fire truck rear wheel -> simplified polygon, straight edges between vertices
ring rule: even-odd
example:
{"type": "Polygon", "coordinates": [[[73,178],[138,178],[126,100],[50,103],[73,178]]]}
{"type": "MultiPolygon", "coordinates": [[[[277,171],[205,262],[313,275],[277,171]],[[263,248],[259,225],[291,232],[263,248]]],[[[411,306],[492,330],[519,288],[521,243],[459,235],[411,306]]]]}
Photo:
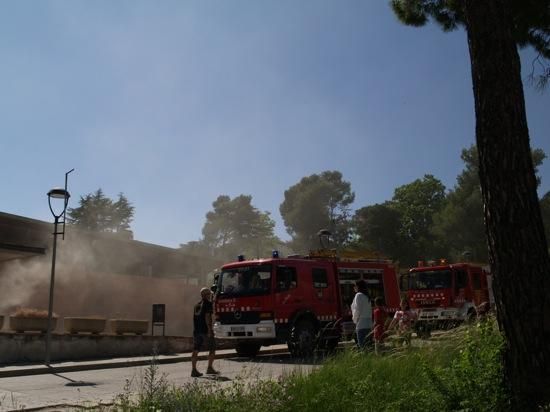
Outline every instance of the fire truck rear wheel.
{"type": "Polygon", "coordinates": [[[258,353],[260,349],[261,345],[254,343],[239,343],[236,347],[236,351],[239,356],[246,357],[255,357],[258,353]]]}
{"type": "Polygon", "coordinates": [[[427,324],[423,323],[419,325],[416,325],[415,330],[416,333],[418,338],[425,340],[430,338],[431,336],[431,326],[427,324]]]}
{"type": "Polygon", "coordinates": [[[289,350],[294,357],[308,357],[313,354],[315,345],[315,328],[312,322],[307,319],[299,320],[293,327],[292,327],[288,344],[289,350]]]}

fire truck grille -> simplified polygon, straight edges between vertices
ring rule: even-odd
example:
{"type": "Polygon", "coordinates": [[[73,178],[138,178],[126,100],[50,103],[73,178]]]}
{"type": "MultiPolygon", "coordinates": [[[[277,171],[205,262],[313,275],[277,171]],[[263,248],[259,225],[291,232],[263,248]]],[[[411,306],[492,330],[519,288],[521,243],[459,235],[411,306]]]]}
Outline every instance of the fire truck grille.
{"type": "Polygon", "coordinates": [[[234,311],[236,312],[219,313],[219,319],[222,324],[255,324],[260,322],[259,312],[246,312],[234,311]]]}

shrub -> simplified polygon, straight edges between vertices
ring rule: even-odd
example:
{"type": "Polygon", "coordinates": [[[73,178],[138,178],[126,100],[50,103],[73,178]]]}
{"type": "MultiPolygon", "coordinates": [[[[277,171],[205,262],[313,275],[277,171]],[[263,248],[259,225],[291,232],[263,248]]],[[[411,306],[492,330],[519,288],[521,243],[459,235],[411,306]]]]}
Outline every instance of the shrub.
{"type": "Polygon", "coordinates": [[[496,326],[494,319],[489,319],[466,329],[458,354],[448,368],[432,368],[430,375],[432,382],[438,382],[447,410],[486,411],[503,410],[507,408],[509,398],[504,385],[502,359],[502,352],[504,341],[496,326]]]}

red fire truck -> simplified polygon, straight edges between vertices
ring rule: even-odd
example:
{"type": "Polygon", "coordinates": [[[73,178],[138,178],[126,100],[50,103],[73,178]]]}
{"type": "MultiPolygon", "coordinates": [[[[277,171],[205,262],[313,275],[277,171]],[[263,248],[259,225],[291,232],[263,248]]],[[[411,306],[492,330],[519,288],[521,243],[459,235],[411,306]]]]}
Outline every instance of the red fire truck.
{"type": "Polygon", "coordinates": [[[416,310],[418,317],[416,327],[418,334],[423,337],[429,336],[431,330],[453,327],[476,315],[476,308],[483,304],[492,305],[493,299],[491,285],[491,277],[487,266],[469,263],[449,264],[444,260],[426,265],[421,261],[416,268],[411,268],[401,281],[401,286],[406,292],[411,309],[416,310]]]}
{"type": "Polygon", "coordinates": [[[383,297],[388,312],[394,313],[399,303],[397,268],[391,261],[355,253],[336,253],[332,251],[313,252],[306,256],[291,256],[281,259],[275,250],[270,259],[246,260],[241,256],[238,261],[224,265],[215,282],[215,314],[214,331],[217,338],[234,340],[239,354],[245,356],[254,356],[261,347],[277,343],[287,343],[290,351],[295,356],[306,356],[311,354],[317,345],[327,349],[333,349],[346,331],[352,327],[350,306],[354,296],[353,285],[356,279],[366,280],[371,298],[383,297]]]}

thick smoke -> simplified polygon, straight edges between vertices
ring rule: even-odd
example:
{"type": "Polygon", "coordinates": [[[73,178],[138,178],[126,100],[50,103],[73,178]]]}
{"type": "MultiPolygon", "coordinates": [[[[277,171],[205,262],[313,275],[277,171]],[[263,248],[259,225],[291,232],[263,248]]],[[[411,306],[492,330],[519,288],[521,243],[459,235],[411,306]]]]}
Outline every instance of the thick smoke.
{"type": "Polygon", "coordinates": [[[35,293],[49,283],[50,271],[46,265],[44,259],[38,258],[30,258],[25,260],[16,259],[5,263],[0,269],[0,314],[9,314],[12,309],[16,307],[25,305],[35,293]]]}
{"type": "MultiPolygon", "coordinates": [[[[192,330],[192,306],[200,299],[199,292],[206,271],[200,258],[186,256],[173,260],[174,250],[167,254],[166,249],[150,245],[136,248],[136,242],[129,242],[117,239],[116,235],[86,236],[68,230],[65,240],[58,239],[57,261],[55,275],[54,310],[60,317],[83,316],[100,316],[109,319],[145,319],[151,321],[152,303],[166,303],[166,335],[190,336],[192,330]]],[[[10,261],[0,266],[0,315],[8,315],[21,306],[47,310],[51,267],[51,249],[46,255],[10,261]]],[[[58,331],[62,331],[62,322],[58,320],[58,331]]]]}

